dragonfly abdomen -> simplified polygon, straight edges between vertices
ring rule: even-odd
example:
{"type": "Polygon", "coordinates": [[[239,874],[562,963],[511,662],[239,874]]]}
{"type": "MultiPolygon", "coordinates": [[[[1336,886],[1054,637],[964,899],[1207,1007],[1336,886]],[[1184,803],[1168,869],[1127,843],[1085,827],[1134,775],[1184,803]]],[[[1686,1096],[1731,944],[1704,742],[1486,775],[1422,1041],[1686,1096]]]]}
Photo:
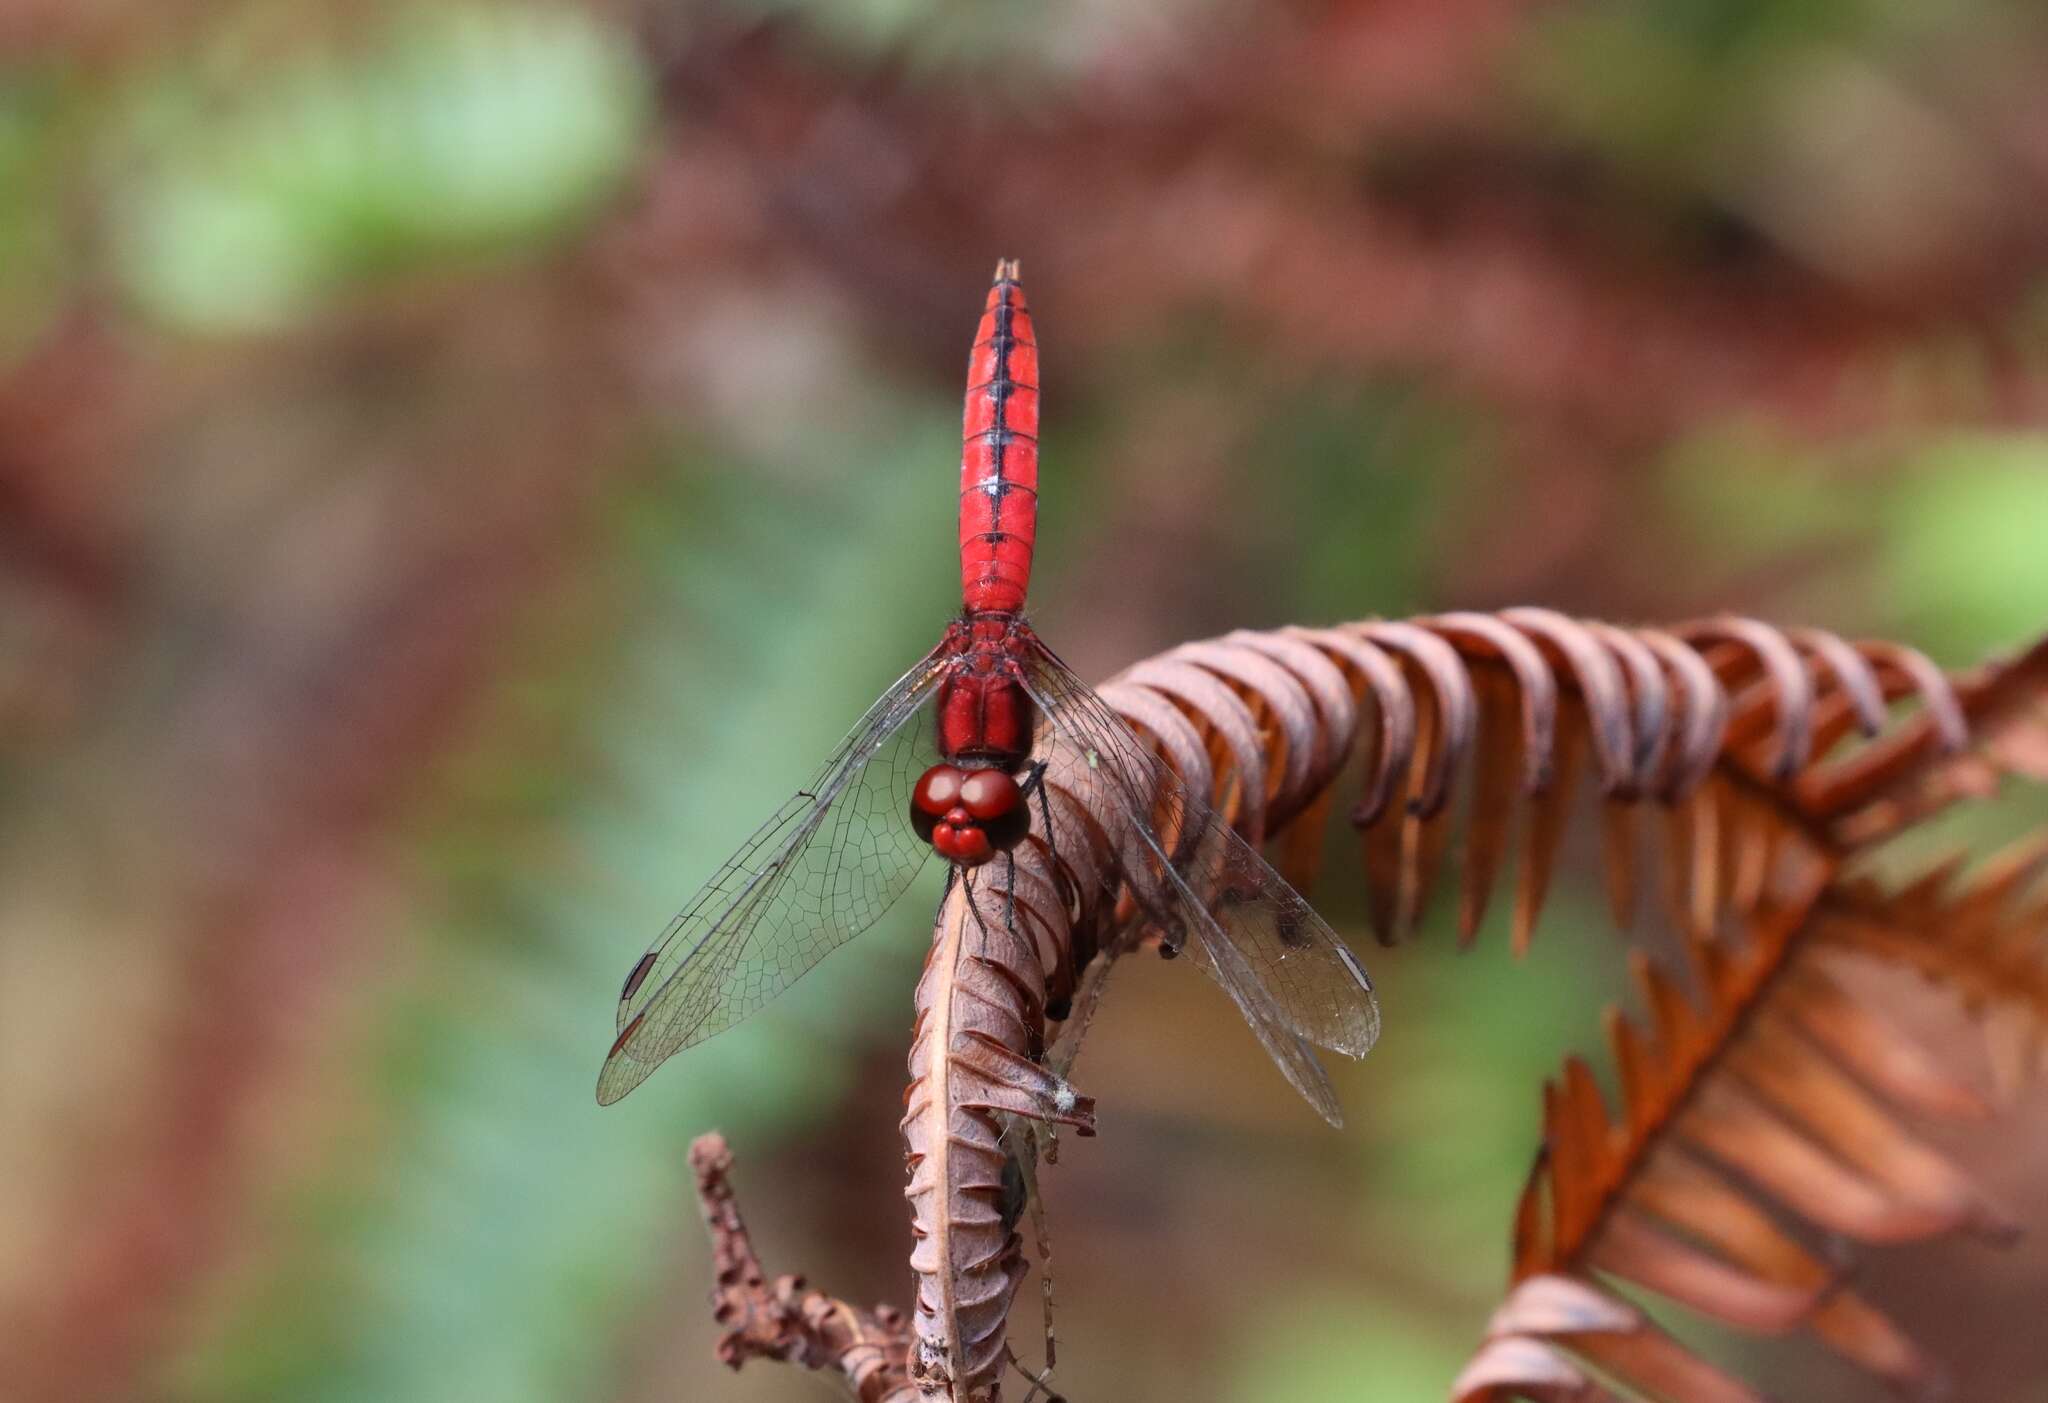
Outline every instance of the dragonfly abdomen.
{"type": "Polygon", "coordinates": [[[959,523],[963,600],[968,612],[1016,613],[1024,607],[1037,529],[1039,402],[1038,354],[1032,322],[1017,275],[1015,260],[999,263],[971,353],[964,413],[959,523]]]}

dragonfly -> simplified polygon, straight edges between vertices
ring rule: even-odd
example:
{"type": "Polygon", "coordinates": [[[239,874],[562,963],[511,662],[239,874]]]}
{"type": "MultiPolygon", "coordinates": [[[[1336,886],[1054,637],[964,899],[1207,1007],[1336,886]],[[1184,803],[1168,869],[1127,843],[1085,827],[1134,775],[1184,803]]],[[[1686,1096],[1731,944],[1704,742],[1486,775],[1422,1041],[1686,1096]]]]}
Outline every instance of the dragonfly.
{"type": "Polygon", "coordinates": [[[1014,259],[998,263],[969,356],[959,491],[958,534],[962,606],[936,645],[883,693],[819,768],[710,878],[627,973],[618,1002],[616,1038],[599,1074],[597,1100],[609,1105],[633,1090],[663,1061],[745,1020],[887,911],[934,852],[951,866],[949,885],[1013,854],[1032,833],[1058,855],[1048,790],[1067,775],[1115,811],[1129,856],[1111,878],[1168,957],[1184,951],[1227,992],[1289,1081],[1333,1124],[1342,1124],[1335,1097],[1313,1047],[1361,1057],[1378,1038],[1379,1012],[1368,974],[1323,918],[1034,633],[1024,613],[1038,525],[1039,348],[1014,259]]]}

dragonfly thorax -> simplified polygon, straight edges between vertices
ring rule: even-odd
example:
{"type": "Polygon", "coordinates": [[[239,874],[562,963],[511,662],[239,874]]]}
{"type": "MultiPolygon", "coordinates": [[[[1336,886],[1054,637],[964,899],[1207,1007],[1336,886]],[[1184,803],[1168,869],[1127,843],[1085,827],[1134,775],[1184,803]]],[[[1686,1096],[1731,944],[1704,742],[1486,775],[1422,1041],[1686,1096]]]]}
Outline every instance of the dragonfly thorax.
{"type": "Polygon", "coordinates": [[[979,615],[953,624],[944,645],[953,655],[936,694],[937,745],[942,757],[960,764],[978,762],[1014,770],[1031,751],[1036,710],[1019,677],[1018,658],[1031,636],[1019,618],[1012,615],[979,615]]]}
{"type": "Polygon", "coordinates": [[[968,768],[943,762],[924,771],[913,791],[909,814],[914,829],[944,857],[961,866],[977,866],[1020,841],[1028,829],[1028,811],[1020,784],[1007,772],[995,767],[968,768]]]}

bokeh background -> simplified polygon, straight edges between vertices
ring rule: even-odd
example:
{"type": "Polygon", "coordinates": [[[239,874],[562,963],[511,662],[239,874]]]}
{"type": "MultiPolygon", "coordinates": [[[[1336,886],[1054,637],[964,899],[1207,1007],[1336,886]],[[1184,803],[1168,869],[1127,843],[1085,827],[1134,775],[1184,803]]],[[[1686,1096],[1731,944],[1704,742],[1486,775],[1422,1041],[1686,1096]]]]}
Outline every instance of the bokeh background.
{"type": "MultiPolygon", "coordinates": [[[[825,1396],[792,1370],[718,1370],[683,1148],[722,1127],[768,1263],[860,1300],[905,1298],[907,1237],[896,1126],[924,894],[769,1010],[602,1113],[590,1095],[620,977],[675,907],[935,632],[956,601],[951,532],[962,364],[991,264],[1021,257],[1044,344],[1046,405],[1039,627],[1088,676],[1225,628],[1529,602],[1635,620],[1727,609],[1909,639],[1958,664],[2048,626],[2048,19],[2022,0],[1634,0],[1630,3],[792,0],[410,3],[10,0],[0,10],[0,1388],[6,1400],[369,1403],[775,1400],[825,1396]]],[[[1503,1286],[1509,1209],[1533,1148],[1541,1080],[1567,1046],[1592,1047],[1621,963],[1591,895],[1570,887],[1524,966],[1497,936],[1457,958],[1442,933],[1375,961],[1389,1020],[1383,1048],[1342,1080],[1353,1128],[1331,1135],[1290,1094],[1214,991],[1175,966],[1123,973],[1079,1072],[1104,1121],[1050,1176],[1065,1389],[1074,1399],[1422,1400],[1440,1397],[1503,1286]]],[[[1957,1363],[1962,1398],[2043,1397],[2048,1251],[1883,1254],[1877,1291],[1957,1363]]],[[[2040,1229],[2045,1103],[1962,1150],[2040,1229]]],[[[1870,1394],[1810,1349],[1717,1342],[1804,1399],[1870,1394]]],[[[1357,893],[1337,862],[1318,895],[1354,931],[1357,893]]]]}

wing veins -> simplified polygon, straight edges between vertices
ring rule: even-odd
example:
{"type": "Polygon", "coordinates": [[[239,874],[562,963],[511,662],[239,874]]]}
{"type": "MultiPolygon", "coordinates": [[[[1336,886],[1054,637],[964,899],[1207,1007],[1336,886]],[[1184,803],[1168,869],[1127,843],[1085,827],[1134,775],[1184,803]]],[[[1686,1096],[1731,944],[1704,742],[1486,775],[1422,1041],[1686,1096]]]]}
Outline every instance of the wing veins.
{"type": "MultiPolygon", "coordinates": [[[[1328,1119],[1337,1120],[1335,1099],[1325,1075],[1306,1045],[1314,1042],[1357,1057],[1377,1036],[1378,1014],[1369,979],[1348,948],[1309,905],[1203,801],[1192,794],[1109,708],[1045,650],[1038,673],[1026,683],[1042,713],[1085,758],[1091,750],[1116,771],[1118,804],[1199,942],[1198,963],[1227,992],[1290,1082],[1328,1119]],[[1203,869],[1216,880],[1220,900],[1233,872],[1254,880],[1254,893],[1232,925],[1244,925],[1243,940],[1257,941],[1254,916],[1271,913],[1282,949],[1277,956],[1254,955],[1194,888],[1182,868],[1203,869]],[[1280,997],[1266,973],[1297,951],[1330,963],[1351,988],[1320,995],[1326,1007],[1320,1019],[1280,997]],[[1152,806],[1161,799],[1180,816],[1181,830],[1175,846],[1186,854],[1176,863],[1152,824],[1152,806]]],[[[1294,1001],[1318,1001],[1314,987],[1288,987],[1294,1001]]]]}
{"type": "MultiPolygon", "coordinates": [[[[900,734],[914,744],[924,737],[903,732],[944,670],[936,649],[896,681],[857,722],[809,783],[778,808],[707,881],[690,903],[670,921],[649,951],[652,974],[667,956],[675,963],[657,979],[645,978],[618,1002],[617,1025],[621,1034],[600,1077],[600,1100],[618,1100],[668,1056],[722,1029],[703,1030],[725,1009],[735,1023],[787,987],[832,949],[871,925],[899,896],[925,855],[909,834],[875,827],[864,840],[853,827],[862,820],[886,821],[862,786],[871,764],[900,734]],[[734,987],[733,978],[760,949],[763,920],[785,904],[802,932],[802,945],[775,952],[754,972],[752,987],[734,987]],[[832,904],[834,895],[858,894],[862,902],[850,911],[832,904]]],[[[876,782],[890,790],[908,782],[900,761],[876,782]]]]}

